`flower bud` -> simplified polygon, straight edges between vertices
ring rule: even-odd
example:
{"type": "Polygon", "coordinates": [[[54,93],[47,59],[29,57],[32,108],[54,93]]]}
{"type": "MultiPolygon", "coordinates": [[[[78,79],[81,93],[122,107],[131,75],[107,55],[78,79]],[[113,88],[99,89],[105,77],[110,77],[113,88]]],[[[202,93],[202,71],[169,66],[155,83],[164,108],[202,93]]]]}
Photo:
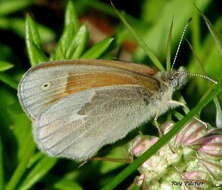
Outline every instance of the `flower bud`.
{"type": "Polygon", "coordinates": [[[176,145],[190,145],[199,138],[203,136],[207,132],[204,124],[203,123],[196,120],[192,120],[191,122],[187,123],[181,131],[176,135],[175,142],[176,145]]]}
{"type": "Polygon", "coordinates": [[[192,142],[193,146],[199,147],[197,151],[208,155],[214,157],[214,159],[221,159],[222,157],[222,130],[220,129],[215,129],[210,131],[204,136],[198,139],[194,142],[193,143],[192,142]]]}

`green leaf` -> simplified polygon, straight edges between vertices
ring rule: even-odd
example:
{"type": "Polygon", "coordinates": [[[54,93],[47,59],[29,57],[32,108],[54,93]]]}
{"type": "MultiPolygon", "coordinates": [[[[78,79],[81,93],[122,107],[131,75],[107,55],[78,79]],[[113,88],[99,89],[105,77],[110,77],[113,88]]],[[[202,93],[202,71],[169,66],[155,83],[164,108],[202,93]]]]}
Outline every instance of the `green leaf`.
{"type": "Polygon", "coordinates": [[[49,61],[48,60],[48,59],[42,51],[38,48],[36,46],[34,43],[28,40],[27,41],[27,45],[26,45],[28,49],[29,59],[32,66],[38,65],[40,63],[49,61]]]}
{"type": "Polygon", "coordinates": [[[71,41],[76,32],[75,31],[75,25],[72,23],[68,24],[70,25],[65,26],[63,33],[58,43],[56,48],[55,49],[52,53],[50,57],[50,60],[61,60],[66,58],[65,53],[70,46],[71,41]]]}
{"type": "Polygon", "coordinates": [[[37,152],[33,155],[32,155],[31,159],[30,159],[27,167],[29,168],[33,166],[35,164],[41,159],[45,156],[44,154],[39,151],[40,152],[37,152]]]}
{"type": "Polygon", "coordinates": [[[97,43],[83,54],[81,57],[81,58],[94,59],[98,58],[108,50],[111,46],[113,44],[114,38],[110,38],[103,40],[97,43]]]}
{"type": "MultiPolygon", "coordinates": [[[[77,33],[79,29],[78,17],[77,16],[74,4],[71,0],[69,0],[69,1],[66,8],[65,15],[65,24],[64,28],[63,33],[57,45],[57,46],[53,52],[50,57],[50,60],[59,60],[68,59],[66,55],[67,51],[70,51],[72,43],[72,41],[74,41],[76,35],[78,35],[77,33]]],[[[75,46],[74,49],[76,48],[75,46]]]]}
{"type": "Polygon", "coordinates": [[[35,166],[26,177],[23,181],[21,185],[18,188],[18,190],[25,190],[29,189],[37,182],[46,174],[47,174],[52,167],[56,164],[57,160],[56,158],[52,158],[45,156],[35,165],[35,166]]]}
{"type": "MultiPolygon", "coordinates": [[[[87,40],[88,36],[88,33],[85,26],[82,26],[76,34],[75,28],[75,24],[73,23],[71,23],[66,26],[65,27],[64,31],[55,50],[52,54],[50,60],[56,60],[71,59],[71,55],[72,57],[79,44],[85,40],[87,40]],[[82,39],[85,38],[84,40],[82,39]]],[[[79,50],[83,50],[82,47],[79,47],[79,50]]]]}
{"type": "Polygon", "coordinates": [[[26,31],[26,44],[29,57],[29,59],[31,63],[32,66],[36,65],[42,62],[46,62],[48,60],[46,56],[44,54],[40,48],[41,48],[40,36],[39,35],[38,31],[36,27],[36,25],[33,20],[32,20],[30,16],[27,16],[26,19],[26,23],[25,27],[26,31]]]}
{"type": "Polygon", "coordinates": [[[113,4],[112,5],[116,13],[119,17],[120,19],[129,31],[134,37],[137,42],[151,60],[155,66],[161,70],[164,70],[164,68],[161,63],[152,50],[142,38],[140,37],[141,35],[136,32],[133,28],[126,20],[122,14],[115,8],[113,4]]]}
{"type": "Polygon", "coordinates": [[[195,107],[188,113],[187,113],[185,117],[175,124],[173,128],[166,134],[161,137],[158,142],[157,142],[153,145],[142,155],[135,160],[127,167],[117,175],[116,175],[112,181],[105,186],[102,190],[112,190],[133,172],[143,163],[156,153],[161,148],[169,142],[185,125],[188,121],[189,121],[198,113],[216,96],[221,93],[222,93],[222,77],[218,84],[214,86],[211,90],[207,92],[195,107]]]}
{"type": "Polygon", "coordinates": [[[55,188],[59,190],[83,190],[83,189],[80,185],[76,183],[72,180],[66,179],[61,179],[63,180],[59,180],[56,184],[55,182],[54,187],[55,188]]]}
{"type": "Polygon", "coordinates": [[[26,170],[28,163],[28,162],[32,155],[35,149],[35,145],[32,139],[32,135],[30,132],[29,136],[26,137],[24,144],[26,145],[23,150],[23,157],[22,159],[15,170],[7,185],[6,186],[5,190],[12,190],[16,189],[17,184],[19,183],[21,178],[26,170]]]}
{"type": "Polygon", "coordinates": [[[216,108],[216,124],[217,128],[222,128],[222,110],[220,105],[220,101],[219,103],[217,96],[216,98],[215,96],[214,101],[216,108]]]}
{"type": "Polygon", "coordinates": [[[27,15],[26,18],[26,34],[30,35],[29,36],[30,41],[32,41],[40,50],[41,46],[41,41],[39,33],[37,29],[36,23],[35,23],[29,15],[27,15]]]}
{"type": "Polygon", "coordinates": [[[11,63],[4,61],[0,61],[0,72],[1,72],[11,69],[14,65],[11,64],[11,63]]]}
{"type": "Polygon", "coordinates": [[[173,24],[173,18],[171,23],[169,32],[167,42],[167,46],[166,50],[167,48],[166,53],[167,51],[166,58],[166,69],[169,73],[171,66],[171,46],[172,38],[173,24]]]}
{"type": "Polygon", "coordinates": [[[0,15],[7,15],[21,10],[29,6],[33,3],[33,0],[18,0],[20,1],[14,0],[9,0],[5,1],[1,1],[0,4],[0,15]]]}
{"type": "Polygon", "coordinates": [[[88,38],[88,31],[86,26],[84,25],[82,26],[81,26],[79,30],[76,34],[74,38],[75,39],[70,39],[70,44],[67,50],[65,55],[66,55],[66,59],[75,59],[80,57],[86,45],[88,38]]]}
{"type": "Polygon", "coordinates": [[[12,77],[5,73],[0,73],[0,81],[1,81],[10,86],[11,88],[16,89],[17,89],[17,83],[11,78],[12,77]]]}
{"type": "Polygon", "coordinates": [[[65,27],[72,23],[74,28],[74,31],[77,32],[79,28],[78,18],[77,15],[74,3],[72,2],[74,1],[69,0],[66,8],[65,15],[65,27]]]}

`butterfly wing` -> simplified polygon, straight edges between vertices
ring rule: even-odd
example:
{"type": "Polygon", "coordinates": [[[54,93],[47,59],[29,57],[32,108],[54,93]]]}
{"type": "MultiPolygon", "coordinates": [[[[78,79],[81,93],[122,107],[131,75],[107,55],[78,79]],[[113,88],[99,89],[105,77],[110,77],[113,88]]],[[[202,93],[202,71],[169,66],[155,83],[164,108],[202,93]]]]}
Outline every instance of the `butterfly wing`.
{"type": "Polygon", "coordinates": [[[79,93],[72,94],[60,100],[44,112],[40,116],[38,121],[34,122],[34,134],[36,142],[41,150],[53,156],[70,158],[76,160],[86,160],[92,156],[103,146],[107,144],[112,143],[124,137],[130,131],[138,126],[138,125],[147,120],[153,115],[152,110],[149,110],[150,102],[149,102],[151,94],[144,87],[137,85],[121,85],[119,86],[113,86],[93,88],[78,92],[79,93]]]}
{"type": "Polygon", "coordinates": [[[149,89],[154,91],[158,90],[160,86],[159,81],[152,77],[154,71],[148,67],[142,65],[130,63],[125,63],[117,61],[97,60],[75,60],[73,61],[60,61],[41,64],[31,68],[23,77],[18,88],[18,96],[23,109],[32,120],[38,120],[41,113],[48,109],[53,104],[67,96],[87,89],[107,86],[120,85],[139,84],[149,89]]]}

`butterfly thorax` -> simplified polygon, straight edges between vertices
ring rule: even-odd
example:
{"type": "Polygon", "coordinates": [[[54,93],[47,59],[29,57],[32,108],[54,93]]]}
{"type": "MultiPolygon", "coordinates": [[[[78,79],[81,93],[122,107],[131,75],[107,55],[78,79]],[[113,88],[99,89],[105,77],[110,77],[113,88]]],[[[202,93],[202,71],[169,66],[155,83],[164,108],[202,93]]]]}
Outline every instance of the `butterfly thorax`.
{"type": "Polygon", "coordinates": [[[177,71],[173,70],[169,72],[163,72],[159,73],[155,76],[158,80],[160,85],[158,90],[154,93],[152,95],[150,98],[149,110],[156,110],[152,112],[153,117],[154,116],[157,116],[162,114],[168,110],[169,108],[173,108],[179,105],[173,104],[172,105],[172,100],[173,92],[178,89],[186,83],[187,79],[187,73],[185,69],[186,68],[180,67],[177,71]]]}

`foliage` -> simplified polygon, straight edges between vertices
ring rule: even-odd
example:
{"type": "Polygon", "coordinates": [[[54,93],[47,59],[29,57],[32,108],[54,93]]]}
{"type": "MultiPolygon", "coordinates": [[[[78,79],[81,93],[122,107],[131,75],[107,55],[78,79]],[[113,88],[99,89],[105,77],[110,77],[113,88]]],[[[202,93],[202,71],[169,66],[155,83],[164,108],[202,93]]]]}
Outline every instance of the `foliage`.
{"type": "MultiPolygon", "coordinates": [[[[15,47],[5,41],[2,35],[0,39],[0,129],[0,189],[14,190],[37,189],[54,189],[63,190],[74,189],[78,190],[85,189],[112,189],[121,183],[119,188],[124,189],[134,182],[125,180],[127,176],[135,177],[135,169],[178,133],[185,123],[195,116],[201,116],[202,120],[221,126],[221,97],[222,85],[221,80],[215,85],[198,78],[192,79],[177,97],[182,94],[189,108],[186,116],[181,119],[170,132],[165,135],[143,155],[130,164],[121,172],[125,164],[102,161],[91,161],[79,168],[77,163],[73,161],[48,157],[37,150],[32,138],[31,123],[22,110],[17,100],[16,89],[19,80],[28,67],[47,61],[85,58],[83,59],[115,58],[115,50],[120,48],[125,39],[134,40],[139,46],[132,56],[134,61],[144,63],[154,68],[154,64],[161,69],[165,68],[169,69],[169,55],[175,52],[179,36],[182,32],[183,27],[191,16],[193,18],[190,28],[189,35],[192,45],[192,51],[188,50],[183,42],[178,58],[176,68],[179,61],[191,72],[197,73],[204,72],[214,79],[221,79],[222,72],[221,53],[222,43],[220,39],[222,25],[221,16],[213,13],[213,2],[209,0],[195,1],[196,7],[189,1],[183,3],[179,0],[166,1],[146,0],[139,4],[142,8],[140,16],[134,17],[128,13],[124,14],[111,6],[100,1],[81,0],[69,1],[65,9],[64,24],[61,36],[56,43],[56,36],[60,34],[56,30],[39,23],[32,14],[28,14],[36,5],[34,0],[8,1],[4,0],[0,2],[0,27],[2,34],[8,33],[26,44],[26,50],[21,48],[20,43],[15,47]],[[113,35],[93,45],[89,45],[90,32],[88,27],[80,23],[78,17],[93,8],[99,10],[113,18],[116,22],[123,20],[118,25],[113,35]],[[53,50],[45,51],[45,46],[50,43],[56,45],[53,50]],[[211,102],[215,97],[216,109],[211,102]],[[213,18],[211,24],[211,14],[213,18]]],[[[120,158],[124,156],[125,149],[124,144],[138,132],[134,131],[127,138],[105,148],[98,154],[109,157],[120,158]]],[[[162,119],[166,119],[179,112],[185,114],[184,110],[180,109],[168,112],[162,119]]],[[[146,133],[150,133],[143,129],[151,128],[153,124],[149,123],[141,129],[146,133]]]]}

